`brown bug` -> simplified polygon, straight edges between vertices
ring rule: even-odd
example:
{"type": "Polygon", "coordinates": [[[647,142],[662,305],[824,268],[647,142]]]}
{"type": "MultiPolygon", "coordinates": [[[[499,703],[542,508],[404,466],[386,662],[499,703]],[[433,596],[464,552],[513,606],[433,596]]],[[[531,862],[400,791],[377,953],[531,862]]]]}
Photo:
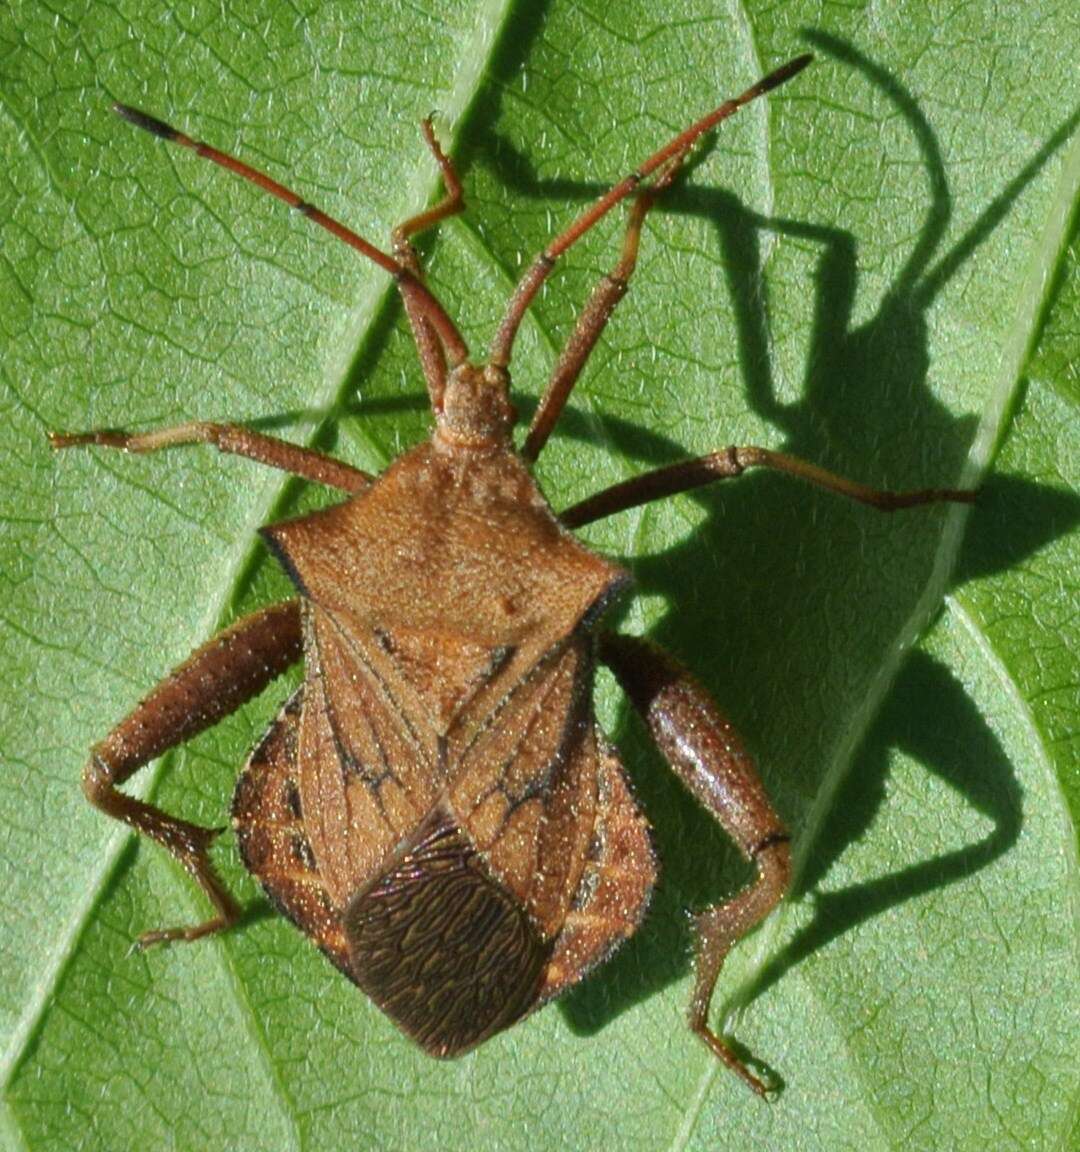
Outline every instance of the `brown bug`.
{"type": "Polygon", "coordinates": [[[702,133],[805,68],[809,55],[792,60],[679,134],[590,207],[535,260],[515,288],[484,365],[474,365],[453,321],[426,286],[411,236],[464,209],[461,183],[426,120],[422,129],[446,186],[442,201],[396,228],[388,255],[261,172],[131,107],[115,106],[125,120],[231,170],[287,203],[393,275],[414,334],[435,418],[434,434],[375,478],[339,461],[234,425],[194,423],[138,435],[107,431],[52,436],[55,447],[93,444],[139,452],[203,442],[345,492],[345,503],[261,530],[299,590],[297,598],[247,615],[199,649],[93,749],[82,780],[89,802],[168,848],[202,887],[215,911],[203,924],[146,932],[140,945],[206,936],[234,924],[240,911],[214,872],[206,850],[218,831],[182,821],[117,789],[141,766],[225,717],[303,656],[306,676],[251,756],[236,786],[232,812],[243,859],[277,906],[410,1036],[436,1057],[462,1054],[578,982],[637,929],[657,875],[647,823],[637,808],[616,753],[595,726],[590,697],[595,661],[611,668],[675,772],[756,867],[757,878],[731,899],[695,915],[696,979],[689,1015],[691,1029],[758,1093],[766,1087],[707,1025],[710,999],[726,954],[781,900],[790,879],[789,834],[773,809],[740,738],[687,671],[646,641],[602,631],[601,613],[630,580],[624,570],[580,545],[569,531],[619,511],[760,467],[775,468],[884,511],[945,500],[970,501],[973,493],[942,489],[890,493],[865,487],[790,456],[755,447],[732,447],[618,484],[556,515],[529,474],[634,269],[643,219],[702,133]],[[520,452],[513,447],[508,363],[522,316],[559,257],[619,202],[633,196],[621,257],[589,299],[557,363],[520,452]]]}

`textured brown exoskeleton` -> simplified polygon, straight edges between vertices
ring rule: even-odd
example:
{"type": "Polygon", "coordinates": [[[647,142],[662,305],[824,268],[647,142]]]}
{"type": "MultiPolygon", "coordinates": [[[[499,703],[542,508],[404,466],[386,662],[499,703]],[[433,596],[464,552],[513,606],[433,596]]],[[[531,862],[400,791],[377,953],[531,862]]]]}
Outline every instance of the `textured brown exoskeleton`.
{"type": "Polygon", "coordinates": [[[116,106],[126,120],[252,180],[394,275],[418,348],[436,422],[431,440],[404,454],[378,479],[317,453],[236,426],[197,423],[139,435],[105,431],[52,437],[56,447],[95,444],[139,452],[203,442],[343,491],[350,499],[328,509],[262,530],[298,588],[298,598],[245,616],[193,654],[93,750],[83,779],[91,803],[167,847],[201,886],[216,912],[200,925],[147,932],[140,944],[205,936],[233,924],[239,910],[215,874],[206,851],[217,830],[192,825],[117,790],[139,767],[226,716],[303,656],[306,677],[252,755],[237,785],[232,811],[243,860],[279,908],[416,1041],[437,1057],[463,1053],[576,983],[637,929],[657,874],[649,833],[615,752],[595,726],[590,696],[596,659],[611,668],[676,773],[756,867],[756,879],[728,902],[696,914],[696,982],[690,1009],[690,1027],[758,1093],[766,1089],[706,1023],[712,992],[727,951],[778,904],[789,882],[789,839],[738,736],[687,671],[646,641],[601,631],[602,611],[629,582],[625,571],[581,546],[569,531],[606,515],[764,465],[884,510],[972,496],[957,490],[882,493],[766,449],[733,447],[619,484],[556,516],[529,474],[590,352],[628,284],[645,215],[700,136],[746,103],[792,77],[810,61],[794,59],[677,136],[593,205],[530,266],[513,295],[484,365],[474,365],[452,320],[425,285],[410,236],[463,209],[461,185],[426,121],[423,130],[447,188],[442,202],[394,230],[392,257],[254,169],[132,108],[116,106]],[[621,258],[591,296],[557,365],[520,452],[513,447],[508,365],[520,319],[559,256],[620,201],[633,197],[621,258]]]}

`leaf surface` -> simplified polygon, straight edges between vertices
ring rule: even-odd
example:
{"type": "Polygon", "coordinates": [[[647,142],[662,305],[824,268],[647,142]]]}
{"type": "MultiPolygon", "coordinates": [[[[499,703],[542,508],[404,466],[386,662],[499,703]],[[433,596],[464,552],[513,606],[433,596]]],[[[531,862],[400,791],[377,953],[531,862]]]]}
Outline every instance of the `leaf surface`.
{"type": "MultiPolygon", "coordinates": [[[[7,672],[0,702],[0,910],[0,1138],[14,1148],[956,1148],[1070,1148],[1077,1138],[1079,1024],[1077,556],[1080,107],[1069,6],[948,10],[699,3],[325,3],[255,8],[87,2],[9,7],[0,17],[0,472],[0,638],[7,672]],[[536,473],[557,509],[627,476],[732,442],[777,446],[864,481],[894,487],[985,482],[978,506],[879,515],[765,474],[623,514],[585,530],[584,538],[632,568],[639,593],[612,616],[619,628],[649,634],[690,664],[747,736],[796,839],[797,877],[791,900],[732,956],[721,985],[738,1039],[782,1076],[786,1089],[766,1107],[713,1062],[682,1024],[690,983],[685,909],[724,898],[747,875],[724,839],[667,773],[606,675],[598,680],[597,714],[618,742],[653,825],[665,873],[648,923],[608,966],[561,1002],[453,1064],[423,1057],[262,900],[224,836],[214,856],[253,914],[239,930],[198,945],[131,954],[138,932],[202,915],[200,898],[174,862],[91,811],[77,785],[87,750],[171,667],[237,614],[289,593],[254,529],[330,498],[253,464],[194,448],[147,457],[48,450],[48,430],[239,419],[377,471],[430,427],[416,357],[386,276],[258,192],[116,120],[111,101],[135,103],[266,169],[376,241],[438,194],[417,121],[431,111],[463,174],[469,210],[424,244],[433,284],[480,355],[523,263],[587,202],[712,104],[809,45],[819,60],[795,81],[726,124],[649,219],[632,291],[606,332],[536,473]]],[[[222,824],[236,772],[288,689],[279,683],[221,725],[139,775],[135,789],[192,820],[222,824]]],[[[616,258],[622,217],[590,233],[555,274],[524,325],[514,361],[515,400],[527,415],[590,287],[616,258]]]]}

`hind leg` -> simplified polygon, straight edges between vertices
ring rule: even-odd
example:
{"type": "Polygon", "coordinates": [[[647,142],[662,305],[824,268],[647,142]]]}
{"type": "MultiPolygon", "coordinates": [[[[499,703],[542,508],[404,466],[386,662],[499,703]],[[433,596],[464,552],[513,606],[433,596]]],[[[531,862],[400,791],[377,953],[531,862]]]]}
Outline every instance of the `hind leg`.
{"type": "Polygon", "coordinates": [[[200,886],[214,907],[215,915],[201,924],[148,931],[139,937],[140,947],[172,940],[193,940],[224,929],[237,920],[240,911],[215,873],[208,856],[208,846],[221,829],[202,827],[174,817],[157,807],[119,791],[119,786],[152,759],[212,726],[253,697],[302,655],[299,601],[294,600],[260,610],[241,619],[206,643],[151,692],[92,752],[83,774],[83,790],[88,800],[100,810],[154,840],[171,852],[200,886]]]}
{"type": "Polygon", "coordinates": [[[600,638],[599,657],[609,667],[647,724],[660,751],[683,783],[732,838],[742,855],[756,867],[757,877],[724,904],[710,906],[695,916],[695,985],[689,1012],[689,1025],[711,1051],[760,1095],[766,1095],[766,1086],[708,1024],[708,1013],[712,995],[724,961],[733,946],[767,916],[785,895],[790,879],[790,836],[771,804],[753,762],[730,723],[721,715],[703,688],[681,666],[655,646],[636,638],[607,634],[600,638]]]}

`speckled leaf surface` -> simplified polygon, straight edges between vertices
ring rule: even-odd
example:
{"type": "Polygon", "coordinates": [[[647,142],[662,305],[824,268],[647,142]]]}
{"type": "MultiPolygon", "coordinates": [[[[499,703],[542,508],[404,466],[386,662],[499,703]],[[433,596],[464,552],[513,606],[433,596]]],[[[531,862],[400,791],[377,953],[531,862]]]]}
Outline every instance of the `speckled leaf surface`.
{"type": "MultiPolygon", "coordinates": [[[[1080,1040],[1077,625],[1080,303],[1075,207],[1080,179],[1076,17],[1069,4],[998,6],[501,2],[253,5],[56,2],[0,11],[0,635],[5,667],[0,698],[0,1139],[13,1149],[889,1149],[1075,1148],[1080,1040]],[[47,430],[101,425],[149,428],[192,418],[242,420],[377,470],[428,429],[420,376],[388,278],[254,190],[125,126],[108,112],[113,99],[140,104],[266,168],[376,240],[437,193],[416,122],[431,109],[462,170],[470,209],[427,245],[433,283],[481,350],[521,266],[555,229],[671,132],[776,64],[811,47],[819,61],[789,86],[726,125],[649,223],[633,292],[608,330],[537,473],[557,508],[634,473],[731,442],[777,445],[864,480],[894,486],[986,481],[978,507],[880,516],[767,475],[612,518],[584,536],[632,568],[640,596],[614,612],[617,627],[651,635],[692,665],[747,736],[796,839],[796,889],[785,907],[735,952],[722,983],[736,1036],[786,1082],[768,1106],[717,1067],[682,1025],[690,980],[685,908],[721,898],[746,876],[724,839],[670,778],[606,675],[597,682],[598,709],[654,822],[665,874],[646,927],[606,968],[565,1000],[454,1064],[419,1054],[262,899],[224,836],[214,856],[252,913],[243,927],[200,945],[132,954],[140,930],[201,915],[200,898],[173,862],[90,810],[77,785],[86,752],[169,668],[236,614],[289,593],[254,533],[258,524],[329,499],[256,465],[195,448],[144,458],[48,451],[47,430]]],[[[221,824],[237,770],[288,688],[279,683],[226,722],[139,775],[135,788],[193,820],[221,824]]],[[[524,326],[515,364],[515,399],[527,414],[592,282],[612,262],[620,225],[612,221],[576,248],[524,326]]]]}

